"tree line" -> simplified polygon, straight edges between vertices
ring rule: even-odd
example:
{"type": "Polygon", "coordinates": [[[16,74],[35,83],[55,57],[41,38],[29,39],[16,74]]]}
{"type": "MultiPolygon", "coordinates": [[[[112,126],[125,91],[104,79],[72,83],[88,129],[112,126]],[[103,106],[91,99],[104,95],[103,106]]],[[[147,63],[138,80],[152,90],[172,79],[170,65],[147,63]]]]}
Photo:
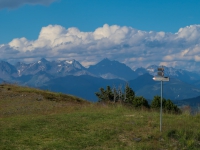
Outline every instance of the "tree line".
{"type": "MultiPolygon", "coordinates": [[[[95,94],[98,98],[98,102],[102,102],[107,103],[111,102],[114,103],[121,103],[132,106],[136,108],[144,108],[144,107],[149,109],[158,110],[160,109],[161,101],[160,102],[161,98],[160,96],[154,96],[154,97],[150,105],[148,102],[143,96],[136,96],[135,93],[132,88],[131,89],[127,83],[124,90],[120,89],[122,88],[115,89],[117,88],[112,88],[109,86],[106,87],[106,89],[102,88],[100,88],[99,92],[96,92],[95,94]]],[[[179,108],[169,99],[167,100],[163,98],[162,101],[163,112],[179,113],[181,112],[179,108]]]]}

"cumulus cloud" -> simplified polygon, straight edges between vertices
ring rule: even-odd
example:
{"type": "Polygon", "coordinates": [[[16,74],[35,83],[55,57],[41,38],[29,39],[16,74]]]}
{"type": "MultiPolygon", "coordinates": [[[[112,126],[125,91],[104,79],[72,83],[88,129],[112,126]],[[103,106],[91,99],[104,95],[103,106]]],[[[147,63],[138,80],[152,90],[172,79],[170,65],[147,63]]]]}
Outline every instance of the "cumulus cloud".
{"type": "Polygon", "coordinates": [[[125,63],[132,68],[141,67],[147,67],[148,65],[155,64],[159,65],[162,64],[175,67],[187,69],[192,69],[191,65],[198,66],[200,62],[200,25],[192,25],[179,29],[177,33],[171,33],[148,31],[150,32],[135,29],[131,27],[114,25],[110,26],[106,24],[92,32],[83,32],[74,27],[67,29],[59,25],[49,25],[42,28],[39,34],[38,39],[30,41],[24,37],[14,39],[10,42],[6,44],[0,45],[0,50],[1,54],[0,59],[14,59],[27,60],[29,57],[32,60],[44,57],[51,59],[76,59],[86,66],[96,63],[105,57],[125,63]]]}
{"type": "Polygon", "coordinates": [[[0,9],[9,8],[15,8],[25,4],[35,4],[33,5],[37,4],[48,5],[53,2],[57,0],[0,0],[0,9]]]}

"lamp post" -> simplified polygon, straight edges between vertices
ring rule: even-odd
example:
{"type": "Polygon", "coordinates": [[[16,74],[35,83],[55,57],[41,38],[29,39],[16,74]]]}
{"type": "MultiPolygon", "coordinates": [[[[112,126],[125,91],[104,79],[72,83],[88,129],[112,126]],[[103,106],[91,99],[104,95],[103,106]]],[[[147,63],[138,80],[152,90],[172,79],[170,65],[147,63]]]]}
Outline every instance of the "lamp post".
{"type": "Polygon", "coordinates": [[[157,81],[161,81],[161,96],[160,111],[160,133],[162,130],[162,100],[163,86],[163,81],[169,81],[169,77],[164,77],[164,67],[162,66],[163,67],[158,67],[157,77],[156,75],[155,77],[154,75],[153,80],[157,81]]]}

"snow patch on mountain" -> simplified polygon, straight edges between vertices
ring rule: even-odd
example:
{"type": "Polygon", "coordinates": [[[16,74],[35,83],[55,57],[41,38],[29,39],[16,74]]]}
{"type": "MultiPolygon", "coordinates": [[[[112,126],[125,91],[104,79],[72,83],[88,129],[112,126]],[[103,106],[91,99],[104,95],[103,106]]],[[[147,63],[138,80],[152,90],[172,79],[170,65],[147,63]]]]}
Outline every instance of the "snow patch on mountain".
{"type": "Polygon", "coordinates": [[[72,61],[66,61],[66,63],[71,64],[74,62],[72,61]]]}
{"type": "Polygon", "coordinates": [[[105,74],[101,74],[100,77],[106,79],[117,79],[126,80],[124,79],[119,77],[111,73],[107,73],[105,74]]]}

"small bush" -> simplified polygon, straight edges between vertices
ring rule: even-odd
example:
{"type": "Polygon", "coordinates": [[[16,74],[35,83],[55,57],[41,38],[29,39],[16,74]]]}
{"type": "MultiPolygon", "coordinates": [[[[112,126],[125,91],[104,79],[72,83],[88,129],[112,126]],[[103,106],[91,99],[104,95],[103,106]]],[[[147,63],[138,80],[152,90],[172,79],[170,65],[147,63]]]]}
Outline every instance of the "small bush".
{"type": "Polygon", "coordinates": [[[141,96],[142,97],[135,97],[132,101],[133,106],[137,108],[140,107],[141,108],[143,106],[149,108],[149,106],[148,102],[145,98],[141,96]]]}
{"type": "MultiPolygon", "coordinates": [[[[177,114],[181,113],[181,110],[170,100],[169,99],[167,100],[163,98],[162,101],[162,103],[163,111],[169,113],[179,113],[177,114]]],[[[155,110],[158,110],[161,106],[161,97],[159,96],[154,96],[154,98],[151,103],[151,108],[155,110]]]]}

